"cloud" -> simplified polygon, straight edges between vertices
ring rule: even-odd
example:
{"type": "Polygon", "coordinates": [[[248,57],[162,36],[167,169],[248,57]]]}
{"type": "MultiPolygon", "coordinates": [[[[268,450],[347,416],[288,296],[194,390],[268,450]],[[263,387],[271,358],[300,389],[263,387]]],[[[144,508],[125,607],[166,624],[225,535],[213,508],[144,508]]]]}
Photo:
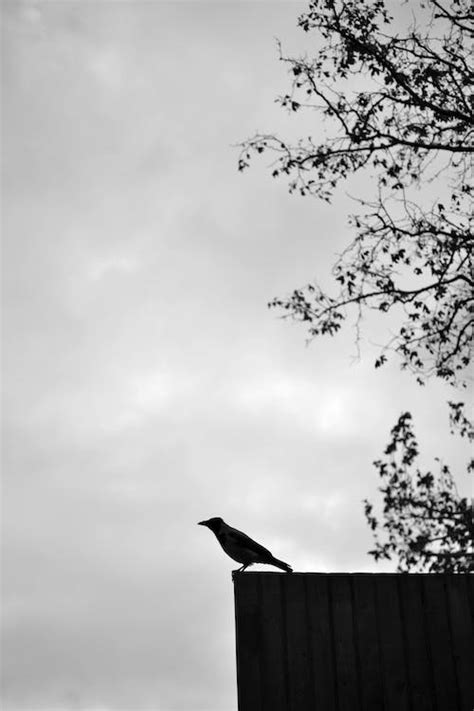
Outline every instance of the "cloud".
{"type": "Polygon", "coordinates": [[[117,49],[110,47],[102,47],[90,53],[88,59],[88,67],[103,87],[113,90],[119,90],[123,85],[124,77],[127,72],[122,56],[117,49]]]}
{"type": "Polygon", "coordinates": [[[358,389],[342,383],[338,386],[325,384],[316,378],[303,379],[297,374],[290,375],[288,371],[283,373],[274,372],[236,386],[235,397],[237,404],[252,415],[258,414],[262,417],[275,417],[279,413],[286,421],[290,420],[294,425],[316,435],[318,432],[327,436],[338,438],[343,433],[344,437],[349,437],[359,428],[353,414],[359,395],[358,389]]]}
{"type": "Polygon", "coordinates": [[[294,4],[233,3],[201,3],[192,12],[188,3],[45,3],[21,6],[42,10],[38,24],[10,7],[5,71],[4,292],[4,585],[5,701],[10,711],[92,710],[230,711],[236,704],[233,604],[230,572],[234,564],[195,523],[207,516],[220,515],[302,570],[369,569],[370,536],[362,516],[361,498],[374,494],[377,483],[371,462],[379,454],[401,409],[413,409],[422,446],[462,459],[445,434],[444,390],[415,391],[393,366],[373,372],[371,354],[358,366],[349,367],[353,333],[348,329],[338,339],[315,342],[305,349],[305,330],[267,310],[267,300],[328,272],[334,255],[346,243],[344,199],[329,206],[288,196],[284,185],[269,181],[265,166],[244,177],[236,171],[233,144],[256,128],[286,127],[288,116],[275,123],[274,97],[285,83],[272,36],[291,32],[296,17],[294,4]]]}
{"type": "Polygon", "coordinates": [[[122,256],[115,254],[96,261],[89,266],[87,274],[90,279],[97,281],[111,274],[114,275],[121,272],[126,274],[135,272],[141,266],[137,258],[138,257],[122,256]]]}

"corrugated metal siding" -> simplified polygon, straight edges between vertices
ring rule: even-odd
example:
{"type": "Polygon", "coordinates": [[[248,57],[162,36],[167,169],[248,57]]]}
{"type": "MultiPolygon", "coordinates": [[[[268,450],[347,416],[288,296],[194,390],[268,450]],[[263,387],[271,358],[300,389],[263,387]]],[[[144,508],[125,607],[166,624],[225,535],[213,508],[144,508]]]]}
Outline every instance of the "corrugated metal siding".
{"type": "Polygon", "coordinates": [[[400,574],[374,574],[258,573],[244,572],[234,577],[239,711],[472,711],[474,707],[474,575],[400,574]]]}

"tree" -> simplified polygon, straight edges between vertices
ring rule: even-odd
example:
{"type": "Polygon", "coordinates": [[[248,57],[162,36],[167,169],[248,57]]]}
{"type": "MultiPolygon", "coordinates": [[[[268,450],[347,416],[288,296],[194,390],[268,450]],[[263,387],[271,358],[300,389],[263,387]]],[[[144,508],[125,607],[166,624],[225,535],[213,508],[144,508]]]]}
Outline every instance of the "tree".
{"type": "Polygon", "coordinates": [[[258,134],[242,143],[238,169],[248,168],[252,154],[272,153],[272,176],[287,176],[290,190],[329,201],[338,183],[350,175],[370,167],[376,178],[375,200],[364,203],[365,213],[351,218],[357,234],[333,268],[337,291],[327,295],[315,282],[296,290],[287,298],[275,298],[270,304],[307,324],[310,337],[337,333],[352,307],[358,327],[365,308],[397,312],[400,318],[398,332],[387,342],[376,362],[377,367],[385,364],[388,352],[395,351],[401,358],[403,367],[414,371],[420,383],[433,373],[453,384],[460,381],[470,361],[469,345],[472,326],[473,283],[471,256],[473,241],[469,219],[470,187],[468,181],[469,160],[473,150],[473,115],[468,90],[474,78],[469,62],[474,25],[467,1],[401,3],[406,15],[417,12],[418,19],[403,33],[394,30],[394,21],[382,0],[313,0],[297,24],[306,32],[316,32],[321,42],[315,58],[280,56],[291,74],[291,90],[278,101],[291,112],[318,111],[330,120],[333,135],[319,144],[311,136],[292,144],[274,135],[258,134]],[[421,205],[420,187],[429,184],[429,204],[421,205]],[[432,198],[441,180],[441,197],[432,198]]]}
{"type": "MultiPolygon", "coordinates": [[[[363,170],[371,172],[374,181],[373,200],[361,200],[363,213],[349,217],[356,236],[333,265],[335,292],[327,294],[315,282],[294,290],[287,298],[275,298],[269,305],[306,324],[310,337],[337,334],[348,315],[353,314],[358,336],[367,309],[395,315],[398,324],[395,334],[388,339],[374,363],[380,368],[394,352],[400,357],[402,368],[410,370],[421,385],[433,374],[454,386],[466,386],[473,321],[473,294],[471,208],[472,189],[468,183],[473,151],[473,103],[469,91],[474,79],[470,51],[474,34],[474,18],[467,0],[419,0],[389,5],[396,16],[390,14],[383,0],[312,0],[297,22],[303,31],[316,36],[316,56],[288,57],[279,46],[279,58],[288,67],[291,88],[277,100],[289,113],[320,112],[330,125],[330,137],[320,142],[311,136],[293,143],[272,134],[257,134],[240,144],[239,171],[248,168],[255,154],[271,154],[272,177],[288,179],[290,191],[330,201],[339,183],[363,170]]],[[[438,479],[415,468],[418,448],[411,426],[411,413],[404,413],[392,431],[392,440],[385,452],[386,459],[375,463],[382,480],[384,527],[389,539],[383,544],[377,539],[379,523],[369,502],[365,502],[366,519],[376,535],[375,560],[398,555],[399,569],[460,570],[467,566],[469,542],[473,535],[468,502],[458,496],[448,467],[442,464],[438,479]]],[[[461,403],[451,403],[451,421],[463,435],[472,430],[461,403]]]]}
{"type": "MultiPolygon", "coordinates": [[[[418,444],[413,431],[410,412],[404,412],[391,432],[392,438],[384,452],[385,458],[374,463],[383,482],[379,490],[383,494],[382,525],[374,513],[374,507],[368,500],[364,499],[365,517],[374,534],[375,548],[368,553],[377,561],[394,557],[398,560],[398,572],[425,570],[432,572],[472,572],[474,568],[474,524],[471,507],[466,497],[460,497],[448,466],[438,461],[439,473],[436,478],[430,471],[423,472],[415,466],[419,453],[418,444]],[[379,534],[381,528],[385,539],[381,542],[379,534]]],[[[451,423],[460,429],[462,435],[472,440],[474,436],[472,427],[462,414],[461,403],[451,403],[451,423]]],[[[467,470],[474,471],[474,462],[470,461],[467,470]]]]}

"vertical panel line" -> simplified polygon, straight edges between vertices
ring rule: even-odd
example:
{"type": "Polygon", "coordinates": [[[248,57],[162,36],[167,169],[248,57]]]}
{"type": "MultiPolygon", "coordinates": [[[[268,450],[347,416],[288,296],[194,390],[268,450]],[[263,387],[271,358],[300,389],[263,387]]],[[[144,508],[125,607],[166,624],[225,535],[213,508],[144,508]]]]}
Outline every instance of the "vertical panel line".
{"type": "Polygon", "coordinates": [[[406,621],[403,603],[402,600],[403,596],[403,592],[400,588],[401,579],[399,574],[396,579],[396,584],[397,600],[399,609],[399,613],[401,625],[402,649],[405,672],[405,676],[408,686],[408,694],[407,692],[408,703],[410,711],[416,711],[413,707],[413,693],[412,695],[413,685],[408,660],[408,645],[407,638],[406,621]]]}
{"type": "Polygon", "coordinates": [[[329,618],[329,622],[331,645],[332,664],[334,673],[333,675],[334,681],[334,695],[336,711],[340,711],[338,681],[338,675],[335,645],[335,627],[334,623],[333,600],[331,581],[331,577],[327,574],[326,579],[328,598],[329,618]]]}
{"type": "Polygon", "coordinates": [[[472,627],[474,632],[474,596],[472,593],[472,585],[470,584],[474,577],[472,573],[464,573],[463,576],[465,583],[468,605],[470,610],[472,627]]]}
{"type": "Polygon", "coordinates": [[[418,577],[420,585],[422,605],[422,615],[423,635],[425,640],[428,663],[430,674],[430,682],[432,698],[434,703],[434,711],[438,711],[438,702],[434,679],[434,672],[432,654],[430,637],[428,627],[426,604],[425,576],[430,574],[420,574],[418,577]]]}
{"type": "Polygon", "coordinates": [[[362,700],[361,677],[360,651],[359,649],[358,630],[356,616],[355,596],[354,587],[354,576],[350,574],[349,579],[351,604],[352,630],[354,654],[356,664],[357,692],[358,698],[358,708],[363,711],[362,700]]]}
{"type": "Polygon", "coordinates": [[[279,575],[280,581],[280,594],[282,610],[282,626],[284,663],[284,686],[285,692],[286,708],[291,711],[289,693],[289,669],[288,646],[287,621],[287,608],[284,580],[285,576],[283,575],[279,575]]]}
{"type": "MultiPolygon", "coordinates": [[[[474,575],[468,572],[460,574],[461,578],[463,582],[463,591],[466,597],[466,602],[469,609],[471,621],[471,633],[474,638],[474,597],[470,583],[474,579],[474,575]]],[[[470,693],[472,698],[473,704],[473,710],[474,708],[474,685],[471,681],[470,688],[470,693]]]]}
{"type": "Polygon", "coordinates": [[[385,674],[385,666],[383,645],[382,643],[380,631],[380,616],[379,593],[376,576],[373,582],[373,595],[375,611],[375,623],[376,633],[379,655],[381,662],[380,669],[382,685],[382,689],[383,709],[385,710],[387,707],[386,699],[387,693],[385,674]]]}
{"type": "Polygon", "coordinates": [[[236,662],[236,671],[237,693],[238,711],[242,711],[242,707],[241,690],[239,682],[240,678],[239,667],[239,624],[238,603],[239,605],[237,588],[238,582],[233,576],[232,580],[234,588],[234,604],[235,626],[236,662]]]}
{"type": "Polygon", "coordinates": [[[452,616],[450,603],[449,592],[447,588],[448,576],[443,575],[443,590],[445,599],[445,603],[447,615],[449,642],[454,670],[456,693],[457,708],[461,710],[461,696],[459,676],[459,671],[456,659],[453,635],[452,616]]]}
{"type": "Polygon", "coordinates": [[[312,640],[313,642],[313,635],[310,623],[309,600],[308,589],[309,577],[304,575],[303,579],[304,589],[305,611],[306,637],[308,656],[307,664],[309,666],[311,682],[311,691],[312,709],[316,708],[315,678],[314,673],[314,654],[312,640]]]}
{"type": "Polygon", "coordinates": [[[263,643],[263,616],[262,612],[263,608],[262,603],[262,576],[257,574],[257,592],[258,614],[258,623],[257,652],[258,668],[260,684],[260,707],[261,711],[266,711],[265,699],[266,693],[266,679],[264,675],[263,643]]]}

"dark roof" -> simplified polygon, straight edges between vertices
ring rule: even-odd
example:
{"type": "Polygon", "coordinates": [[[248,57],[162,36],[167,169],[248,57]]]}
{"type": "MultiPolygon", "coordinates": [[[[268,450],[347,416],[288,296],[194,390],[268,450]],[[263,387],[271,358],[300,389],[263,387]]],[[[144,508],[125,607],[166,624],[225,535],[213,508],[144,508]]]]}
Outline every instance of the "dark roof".
{"type": "Polygon", "coordinates": [[[292,574],[243,572],[234,578],[239,711],[471,711],[474,707],[474,603],[474,574],[338,574],[296,573],[292,574]]]}

